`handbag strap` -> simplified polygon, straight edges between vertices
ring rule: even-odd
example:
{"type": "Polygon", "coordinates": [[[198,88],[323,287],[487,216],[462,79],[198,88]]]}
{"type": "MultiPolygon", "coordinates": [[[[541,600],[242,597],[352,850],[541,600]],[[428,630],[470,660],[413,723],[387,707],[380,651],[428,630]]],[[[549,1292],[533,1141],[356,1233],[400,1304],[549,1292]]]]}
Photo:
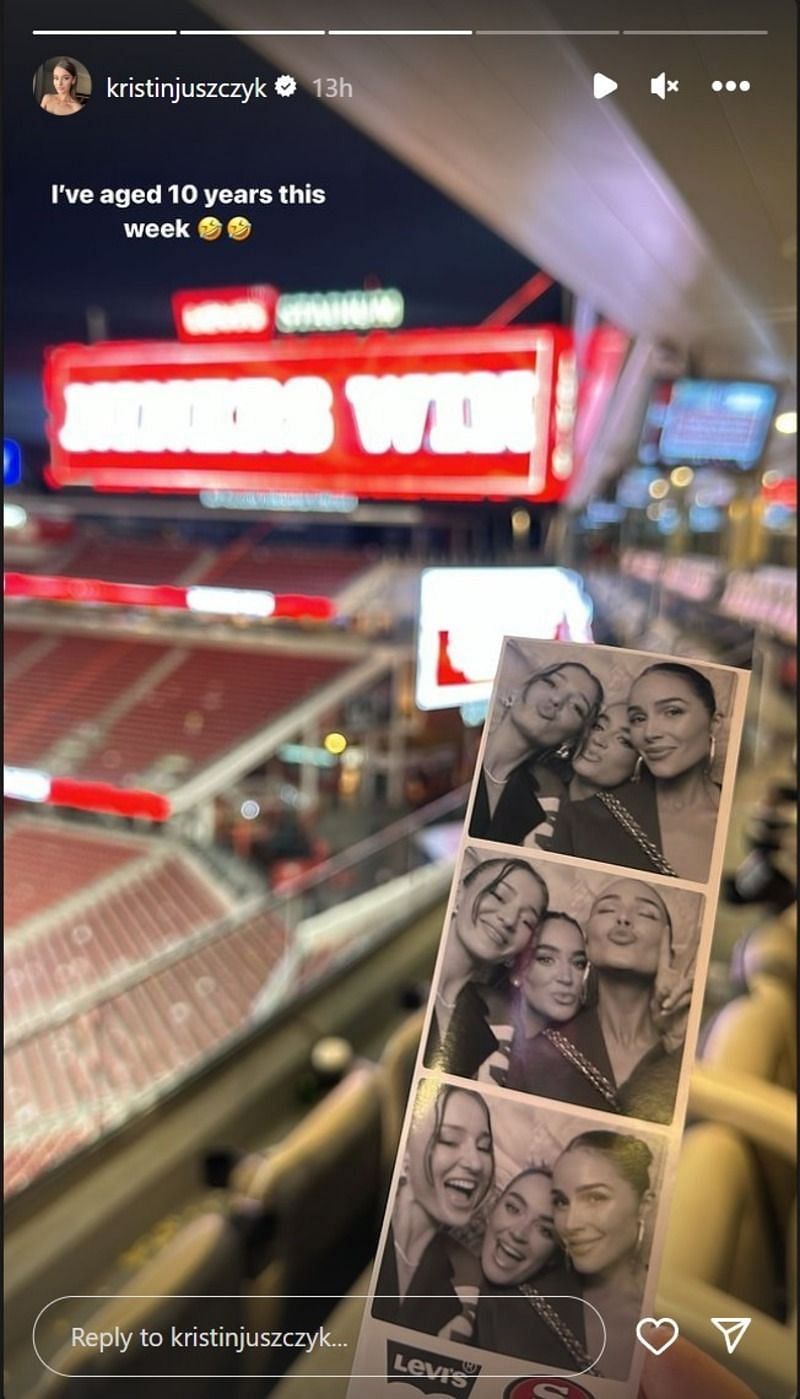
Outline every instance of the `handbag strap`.
{"type": "Polygon", "coordinates": [[[596,794],[598,798],[647,856],[656,871],[664,875],[677,878],[677,873],[654,843],[649,838],[623,804],[612,792],[604,791],[596,794]]]}
{"type": "Polygon", "coordinates": [[[541,1032],[554,1046],[590,1083],[605,1100],[614,1112],[621,1113],[622,1109],[614,1086],[596,1065],[576,1046],[559,1031],[547,1027],[541,1032]]]}
{"type": "Polygon", "coordinates": [[[558,1337],[573,1360],[582,1367],[580,1373],[586,1373],[597,1376],[599,1373],[595,1367],[591,1365],[589,1356],[574,1333],[561,1318],[545,1297],[529,1284],[523,1283],[518,1285],[520,1292],[525,1296],[551,1331],[558,1337]]]}

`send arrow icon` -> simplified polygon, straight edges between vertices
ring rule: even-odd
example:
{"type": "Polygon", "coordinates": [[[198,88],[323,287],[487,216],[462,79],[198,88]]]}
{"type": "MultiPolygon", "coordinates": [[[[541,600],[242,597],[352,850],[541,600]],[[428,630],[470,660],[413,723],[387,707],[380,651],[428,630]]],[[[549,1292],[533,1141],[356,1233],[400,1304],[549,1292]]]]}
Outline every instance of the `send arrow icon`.
{"type": "Polygon", "coordinates": [[[711,1322],[722,1334],[729,1356],[734,1353],[750,1325],[752,1318],[748,1317],[733,1318],[719,1317],[711,1317],[711,1322]]]}
{"type": "Polygon", "coordinates": [[[593,95],[595,99],[602,99],[617,90],[618,84],[615,80],[600,72],[595,72],[593,76],[593,95]]]}

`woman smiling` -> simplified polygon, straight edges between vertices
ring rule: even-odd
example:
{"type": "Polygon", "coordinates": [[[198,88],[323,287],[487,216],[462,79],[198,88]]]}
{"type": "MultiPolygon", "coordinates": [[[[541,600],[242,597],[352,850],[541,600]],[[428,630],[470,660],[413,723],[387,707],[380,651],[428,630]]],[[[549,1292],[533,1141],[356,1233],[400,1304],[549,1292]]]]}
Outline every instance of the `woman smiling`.
{"type": "Polygon", "coordinates": [[[612,790],[598,790],[587,799],[574,801],[559,811],[551,848],[559,852],[701,882],[708,878],[721,790],[713,775],[717,738],[722,722],[712,684],[700,671],[683,663],[667,661],[648,666],[634,681],[627,700],[627,719],[630,741],[639,757],[631,780],[612,790]]]}
{"type": "Polygon", "coordinates": [[[472,835],[516,845],[536,844],[551,837],[553,821],[566,794],[566,783],[571,775],[569,759],[581,748],[599,712],[603,697],[602,684],[582,662],[565,661],[532,673],[518,694],[506,704],[505,711],[488,739],[469,827],[472,835]]]}
{"type": "Polygon", "coordinates": [[[566,1250],[570,1262],[581,1280],[582,1296],[595,1310],[585,1309],[587,1348],[591,1354],[600,1356],[596,1373],[615,1379],[626,1379],[630,1367],[646,1272],[645,1237],[654,1197],[651,1180],[652,1154],[648,1146],[636,1137],[602,1131],[588,1131],[571,1140],[553,1167],[552,1204],[554,1227],[566,1250]]]}
{"type": "Polygon", "coordinates": [[[526,860],[495,858],[478,863],[462,880],[437,985],[431,1032],[426,1052],[427,1065],[461,1077],[474,1077],[481,1064],[499,1047],[490,1023],[511,1022],[511,987],[504,969],[510,967],[529,945],[546,910],[549,892],[541,876],[526,860]]]}
{"type": "MultiPolygon", "coordinates": [[[[447,1230],[466,1226],[488,1193],[494,1174],[494,1149],[491,1120],[484,1100],[476,1092],[446,1085],[410,1131],[404,1177],[399,1186],[372,1307],[374,1316],[435,1335],[450,1336],[454,1323],[464,1325],[465,1314],[474,1309],[481,1275],[477,1261],[447,1230]]],[[[465,1324],[471,1332],[471,1320],[465,1324]]]]}
{"type": "Polygon", "coordinates": [[[590,1363],[584,1347],[583,1305],[575,1296],[575,1284],[566,1271],[554,1228],[551,1171],[545,1166],[523,1170],[510,1181],[489,1214],[482,1245],[481,1262],[484,1279],[478,1304],[474,1342],[481,1348],[527,1360],[565,1372],[588,1369],[590,1363]]]}

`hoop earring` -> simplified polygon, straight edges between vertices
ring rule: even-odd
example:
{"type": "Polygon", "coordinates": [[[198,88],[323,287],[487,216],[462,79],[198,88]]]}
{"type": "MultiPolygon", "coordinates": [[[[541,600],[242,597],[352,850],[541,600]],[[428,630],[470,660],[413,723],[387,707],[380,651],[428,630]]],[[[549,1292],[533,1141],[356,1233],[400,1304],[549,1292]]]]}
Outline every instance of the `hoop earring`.
{"type": "Polygon", "coordinates": [[[564,743],[556,751],[556,757],[565,760],[570,759],[573,755],[573,750],[568,744],[564,743]]]}
{"type": "Polygon", "coordinates": [[[644,1238],[645,1227],[643,1218],[640,1217],[638,1221],[636,1244],[634,1251],[634,1257],[639,1257],[641,1252],[644,1238]]]}
{"type": "Polygon", "coordinates": [[[632,782],[637,783],[641,782],[642,773],[644,766],[644,761],[641,755],[637,758],[631,780],[632,782]]]}
{"type": "Polygon", "coordinates": [[[716,753],[716,737],[713,733],[710,738],[710,745],[706,771],[710,773],[713,769],[716,753]]]}

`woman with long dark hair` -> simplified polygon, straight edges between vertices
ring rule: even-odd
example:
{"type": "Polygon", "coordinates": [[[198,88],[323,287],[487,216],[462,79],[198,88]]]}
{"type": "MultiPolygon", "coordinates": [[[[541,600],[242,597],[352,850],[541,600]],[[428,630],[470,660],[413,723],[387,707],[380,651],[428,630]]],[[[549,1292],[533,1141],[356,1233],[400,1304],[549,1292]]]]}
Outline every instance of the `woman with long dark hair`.
{"type": "Polygon", "coordinates": [[[568,1373],[588,1370],[592,1361],[585,1348],[583,1306],[576,1296],[576,1280],[568,1274],[554,1228],[551,1171],[547,1166],[535,1166],[519,1172],[504,1189],[488,1216],[481,1254],[483,1281],[477,1309],[474,1342],[479,1347],[568,1373]]]}
{"type": "Polygon", "coordinates": [[[50,114],[60,116],[69,116],[81,111],[82,105],[77,96],[78,69],[73,60],[62,56],[56,60],[53,71],[53,94],[47,93],[42,97],[40,105],[42,109],[50,114]]]}
{"type": "Polygon", "coordinates": [[[505,1060],[499,1055],[483,1068],[479,1078],[518,1088],[525,1083],[527,1058],[533,1042],[545,1029],[567,1025],[580,1011],[584,1000],[588,969],[586,937],[579,923],[566,913],[550,909],[540,922],[530,946],[519,958],[512,980],[516,990],[511,1013],[512,1034],[507,1046],[505,1060]]]}
{"type": "Polygon", "coordinates": [[[582,1298],[593,1307],[584,1309],[587,1351],[598,1358],[596,1374],[621,1381],[628,1376],[641,1309],[646,1271],[646,1236],[653,1196],[651,1173],[653,1158],[648,1145],[635,1136],[603,1131],[588,1131],[571,1140],[553,1166],[552,1209],[555,1230],[580,1281],[582,1298]]]}
{"type": "Polygon", "coordinates": [[[680,976],[675,972],[672,921],[667,905],[657,888],[644,881],[622,877],[609,882],[594,900],[584,931],[593,984],[592,1001],[564,1024],[551,1023],[534,1038],[517,1042],[505,1079],[506,1087],[585,1107],[665,1123],[672,1121],[692,979],[691,958],[680,976]],[[664,990],[664,972],[671,972],[669,990],[664,990]]]}
{"type": "Polygon", "coordinates": [[[587,738],[572,760],[573,776],[569,785],[569,802],[584,800],[600,791],[613,791],[632,779],[638,756],[631,740],[626,701],[617,701],[607,705],[597,717],[587,738]]]}
{"type": "Polygon", "coordinates": [[[712,684],[699,670],[679,662],[658,662],[644,669],[632,686],[627,705],[630,739],[639,757],[632,780],[613,791],[601,791],[583,801],[574,802],[560,809],[551,848],[555,851],[700,882],[708,879],[721,790],[713,774],[717,735],[722,721],[712,684]]]}
{"type": "Polygon", "coordinates": [[[510,1021],[511,989],[507,972],[534,936],[547,907],[548,890],[540,874],[525,859],[496,857],[480,862],[462,878],[436,989],[433,1019],[426,1054],[426,1064],[447,1073],[470,1078],[498,1046],[490,1022],[510,1021]]]}

